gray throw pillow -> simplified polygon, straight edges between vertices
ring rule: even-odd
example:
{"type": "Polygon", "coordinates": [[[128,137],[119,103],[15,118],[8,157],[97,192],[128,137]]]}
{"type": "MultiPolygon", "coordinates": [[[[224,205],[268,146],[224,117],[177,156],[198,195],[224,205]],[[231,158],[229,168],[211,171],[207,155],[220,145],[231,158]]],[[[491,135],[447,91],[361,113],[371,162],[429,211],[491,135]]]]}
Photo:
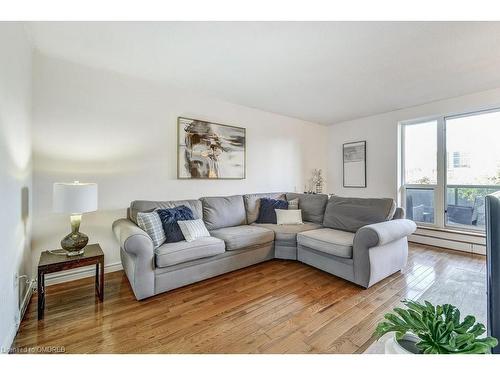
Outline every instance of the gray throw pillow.
{"type": "Polygon", "coordinates": [[[298,210],[299,208],[299,198],[295,198],[295,199],[288,200],[288,209],[291,210],[298,210]]]}

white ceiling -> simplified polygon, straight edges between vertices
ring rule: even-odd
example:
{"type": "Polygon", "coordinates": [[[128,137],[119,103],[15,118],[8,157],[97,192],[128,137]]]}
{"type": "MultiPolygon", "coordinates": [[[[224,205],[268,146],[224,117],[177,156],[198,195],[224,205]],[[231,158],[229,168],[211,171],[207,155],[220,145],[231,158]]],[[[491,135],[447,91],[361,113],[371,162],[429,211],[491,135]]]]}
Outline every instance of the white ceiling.
{"type": "Polygon", "coordinates": [[[163,82],[217,97],[226,101],[323,124],[329,124],[493,88],[500,87],[500,22],[229,22],[38,22],[30,25],[35,46],[44,53],[83,64],[163,82]]]}

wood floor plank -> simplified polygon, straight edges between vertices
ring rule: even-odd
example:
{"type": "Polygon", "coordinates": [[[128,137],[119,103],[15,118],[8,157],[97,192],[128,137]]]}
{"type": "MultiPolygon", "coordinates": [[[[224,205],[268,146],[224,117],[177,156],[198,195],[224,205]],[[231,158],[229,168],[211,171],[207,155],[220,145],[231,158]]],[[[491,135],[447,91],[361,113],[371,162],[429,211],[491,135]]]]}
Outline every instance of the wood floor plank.
{"type": "MultiPolygon", "coordinates": [[[[223,275],[140,301],[135,300],[127,279],[122,271],[106,274],[104,303],[98,303],[94,295],[92,277],[47,287],[45,320],[38,321],[36,313],[37,297],[33,297],[13,344],[13,349],[49,346],[63,347],[68,353],[348,353],[363,352],[374,340],[373,331],[386,312],[401,303],[403,298],[418,298],[425,294],[437,298],[446,292],[443,280],[463,272],[485,274],[485,260],[484,256],[461,253],[422,245],[410,244],[408,265],[404,269],[366,290],[344,280],[298,262],[274,260],[223,275]]],[[[482,283],[473,283],[464,278],[464,288],[454,285],[457,290],[455,300],[463,307],[483,296],[482,283]]]]}

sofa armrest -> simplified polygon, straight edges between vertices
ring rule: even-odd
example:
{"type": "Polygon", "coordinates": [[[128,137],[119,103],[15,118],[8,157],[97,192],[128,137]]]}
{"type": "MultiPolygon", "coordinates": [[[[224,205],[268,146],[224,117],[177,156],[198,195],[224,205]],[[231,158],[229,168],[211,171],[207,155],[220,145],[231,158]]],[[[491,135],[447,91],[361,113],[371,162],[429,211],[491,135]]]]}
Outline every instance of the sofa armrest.
{"type": "Polygon", "coordinates": [[[416,230],[416,226],[413,221],[405,219],[396,219],[379,223],[364,226],[358,230],[354,237],[353,246],[354,282],[361,286],[368,287],[403,268],[407,261],[408,249],[407,236],[411,234],[416,230]]]}
{"type": "Polygon", "coordinates": [[[120,254],[123,268],[129,280],[135,295],[138,300],[154,295],[154,247],[150,236],[129,219],[119,219],[113,223],[112,227],[121,249],[120,254]]]}
{"type": "Polygon", "coordinates": [[[412,221],[407,219],[395,219],[393,220],[367,225],[358,230],[354,238],[354,247],[358,243],[363,244],[363,247],[368,248],[384,245],[408,236],[415,232],[416,228],[416,224],[412,221]]]}
{"type": "Polygon", "coordinates": [[[122,249],[131,255],[140,256],[144,255],[152,257],[154,249],[152,240],[147,233],[129,219],[118,219],[113,224],[113,231],[122,249]]]}

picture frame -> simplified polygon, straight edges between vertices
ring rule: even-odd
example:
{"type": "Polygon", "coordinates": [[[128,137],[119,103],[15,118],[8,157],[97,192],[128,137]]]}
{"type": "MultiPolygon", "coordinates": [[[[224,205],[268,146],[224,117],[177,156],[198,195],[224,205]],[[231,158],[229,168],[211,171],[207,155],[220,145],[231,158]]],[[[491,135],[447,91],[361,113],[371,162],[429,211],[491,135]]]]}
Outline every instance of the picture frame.
{"type": "Polygon", "coordinates": [[[342,148],[343,172],[343,188],[367,188],[366,169],[366,141],[358,141],[356,142],[352,142],[344,143],[342,148]]]}
{"type": "Polygon", "coordinates": [[[246,178],[246,128],[184,117],[177,117],[177,179],[203,179],[226,180],[237,180],[246,178]]]}

